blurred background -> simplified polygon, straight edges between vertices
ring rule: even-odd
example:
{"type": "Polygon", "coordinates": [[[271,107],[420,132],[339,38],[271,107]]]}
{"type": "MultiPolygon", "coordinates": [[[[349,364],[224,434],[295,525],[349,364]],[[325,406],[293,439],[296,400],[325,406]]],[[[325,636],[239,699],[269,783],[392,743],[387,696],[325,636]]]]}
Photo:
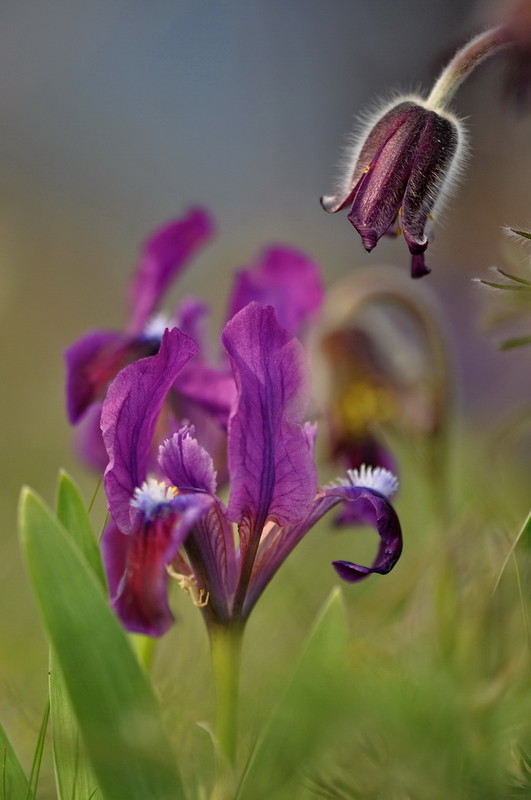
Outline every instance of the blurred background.
{"type": "MultiPolygon", "coordinates": [[[[93,0],[3,1],[0,10],[1,205],[0,212],[0,314],[3,346],[1,528],[0,716],[16,741],[24,742],[38,726],[46,681],[46,649],[16,543],[16,501],[21,484],[28,483],[52,502],[57,471],[62,464],[91,496],[96,480],[76,461],[64,409],[63,349],[90,327],[120,327],[124,316],[126,283],[136,262],[138,246],[151,229],[197,203],[208,207],[216,219],[219,235],[181,279],[172,297],[199,293],[213,304],[219,321],[233,268],[246,264],[266,242],[288,242],[305,250],[321,263],[327,285],[363,265],[384,263],[408,271],[409,259],[403,241],[382,241],[369,257],[344,215],[329,216],[320,209],[319,196],[331,190],[341,149],[357,114],[396,90],[426,89],[443,60],[471,33],[489,24],[494,6],[471,0],[375,0],[255,0],[93,0]]],[[[485,277],[491,264],[502,264],[507,243],[501,225],[531,228],[531,118],[516,114],[502,101],[503,55],[480,68],[458,93],[454,108],[466,121],[472,149],[465,177],[436,228],[428,259],[433,272],[425,281],[441,304],[453,343],[463,418],[476,429],[524,402],[531,387],[527,351],[501,353],[481,325],[484,294],[470,278],[485,277]]],[[[326,584],[315,592],[315,604],[324,598],[326,584]]],[[[517,256],[524,265],[530,254],[522,248],[517,256]]]]}

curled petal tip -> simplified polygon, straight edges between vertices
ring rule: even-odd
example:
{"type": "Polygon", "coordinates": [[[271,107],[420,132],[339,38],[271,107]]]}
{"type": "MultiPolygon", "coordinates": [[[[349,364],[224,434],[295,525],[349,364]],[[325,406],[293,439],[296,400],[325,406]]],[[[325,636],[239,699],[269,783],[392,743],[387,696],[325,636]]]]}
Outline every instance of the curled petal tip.
{"type": "Polygon", "coordinates": [[[340,206],[336,196],[332,195],[333,196],[324,196],[320,197],[320,203],[322,208],[328,213],[334,213],[339,210],[340,206]]]}
{"type": "Polygon", "coordinates": [[[426,266],[424,259],[424,253],[414,254],[411,261],[411,278],[417,279],[425,276],[431,273],[431,269],[426,266]]]}

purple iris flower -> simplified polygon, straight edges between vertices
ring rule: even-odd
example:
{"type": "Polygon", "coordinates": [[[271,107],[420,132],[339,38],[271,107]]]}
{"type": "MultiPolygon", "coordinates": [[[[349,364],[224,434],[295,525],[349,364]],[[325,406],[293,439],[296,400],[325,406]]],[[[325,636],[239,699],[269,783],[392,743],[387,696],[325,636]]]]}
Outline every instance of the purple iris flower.
{"type": "MultiPolygon", "coordinates": [[[[67,372],[67,411],[70,422],[76,426],[83,419],[84,424],[79,441],[81,453],[90,465],[102,470],[106,466],[107,460],[99,429],[102,400],[110,382],[122,368],[129,363],[157,352],[166,323],[154,315],[158,312],[161,300],[175,277],[182,272],[188,262],[211,238],[214,232],[213,224],[207,212],[200,208],[192,208],[186,215],[157,229],[143,245],[138,266],[133,276],[129,289],[129,313],[125,331],[107,330],[90,331],[69,347],[65,353],[67,372]]],[[[204,309],[197,303],[193,308],[184,306],[172,322],[193,333],[197,331],[204,309]]]]}
{"type": "MultiPolygon", "coordinates": [[[[205,330],[209,309],[202,301],[192,298],[182,301],[170,322],[157,313],[161,302],[173,279],[178,277],[188,262],[213,236],[214,228],[211,218],[204,209],[194,208],[183,217],[157,230],[146,242],[129,289],[130,312],[125,331],[97,330],[88,332],[66,350],[67,380],[67,409],[70,422],[75,425],[82,422],[78,447],[89,466],[102,470],[107,466],[107,455],[101,438],[100,419],[103,398],[110,383],[121,369],[131,362],[157,353],[164,328],[176,327],[192,337],[200,346],[196,356],[181,370],[168,398],[175,417],[193,421],[203,443],[208,443],[210,449],[223,449],[229,412],[236,392],[233,376],[226,359],[220,363],[210,363],[206,356],[208,349],[205,330]]],[[[264,250],[253,264],[237,272],[229,299],[227,320],[253,299],[275,307],[279,320],[288,330],[300,335],[315,318],[323,302],[324,292],[318,264],[296,249],[276,244],[264,250]]]]}
{"type": "Polygon", "coordinates": [[[335,193],[321,198],[322,207],[331,214],[351,205],[348,218],[360,235],[366,250],[370,252],[385,233],[397,235],[402,230],[412,256],[411,269],[412,277],[418,278],[430,272],[424,262],[424,253],[428,245],[428,231],[430,216],[440,208],[457,168],[462,141],[462,134],[459,123],[451,114],[427,107],[422,100],[415,98],[401,101],[377,116],[353,151],[344,180],[335,193]]]}
{"type": "Polygon", "coordinates": [[[399,520],[387,497],[396,488],[394,476],[382,469],[353,471],[334,485],[319,488],[314,460],[315,426],[304,421],[309,389],[309,378],[303,347],[293,334],[279,324],[273,308],[253,302],[234,315],[224,328],[222,339],[237,389],[228,425],[227,456],[230,491],[227,507],[217,494],[217,479],[212,457],[198,442],[191,425],[183,425],[160,444],[157,464],[151,463],[152,442],[168,391],[198,350],[191,338],[176,328],[165,331],[158,353],[128,365],[116,376],[104,400],[101,423],[109,461],[104,481],[112,521],[104,533],[102,544],[112,603],[126,629],[154,636],[162,635],[174,621],[167,600],[168,575],[174,575],[201,608],[208,626],[242,625],[274,573],[305,534],[328,510],[345,501],[359,507],[360,516],[376,528],[381,542],[374,563],[369,568],[344,560],[333,562],[339,576],[355,583],[373,573],[389,573],[401,554],[402,542],[399,520]]]}

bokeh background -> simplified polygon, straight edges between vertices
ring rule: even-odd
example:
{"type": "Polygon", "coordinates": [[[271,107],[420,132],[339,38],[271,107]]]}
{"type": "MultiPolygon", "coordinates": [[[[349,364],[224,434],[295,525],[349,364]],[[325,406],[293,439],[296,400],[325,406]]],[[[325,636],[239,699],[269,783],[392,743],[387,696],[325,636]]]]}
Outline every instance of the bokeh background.
{"type": "MultiPolygon", "coordinates": [[[[20,486],[27,482],[52,501],[58,466],[63,465],[78,478],[89,497],[96,480],[76,462],[64,409],[62,350],[90,327],[119,327],[124,316],[124,287],[136,260],[138,245],[152,228],[198,202],[212,210],[220,235],[184,276],[172,297],[199,293],[212,303],[219,321],[233,268],[245,265],[265,242],[287,242],[306,250],[321,263],[327,285],[364,264],[385,263],[407,271],[409,259],[402,242],[384,242],[368,257],[344,216],[331,217],[320,210],[318,197],[331,189],[341,147],[357,113],[394,90],[426,89],[442,61],[468,34],[486,25],[494,6],[470,0],[374,0],[219,0],[94,0],[90,2],[3,0],[0,7],[0,204],[0,316],[2,327],[2,480],[0,484],[0,644],[0,715],[22,750],[38,728],[46,681],[46,648],[16,543],[16,504],[20,486]]],[[[444,215],[429,252],[432,274],[424,280],[441,304],[453,342],[463,419],[476,429],[524,402],[531,388],[526,351],[500,354],[492,337],[481,328],[484,293],[470,278],[487,275],[488,266],[502,263],[507,245],[501,225],[531,226],[531,118],[515,114],[502,99],[502,55],[482,67],[459,92],[454,109],[466,119],[472,149],[466,175],[444,215]]],[[[306,590],[303,575],[290,585],[294,596],[307,591],[313,611],[334,581],[331,569],[320,587],[306,590]]]]}

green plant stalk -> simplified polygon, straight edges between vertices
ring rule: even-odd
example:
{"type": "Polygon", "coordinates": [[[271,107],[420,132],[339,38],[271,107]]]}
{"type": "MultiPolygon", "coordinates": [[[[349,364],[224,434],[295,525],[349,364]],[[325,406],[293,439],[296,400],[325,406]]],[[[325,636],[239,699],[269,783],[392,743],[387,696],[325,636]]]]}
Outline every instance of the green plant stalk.
{"type": "Polygon", "coordinates": [[[238,706],[241,648],[243,633],[243,626],[239,624],[230,626],[209,626],[209,634],[216,703],[215,737],[217,748],[217,770],[216,785],[213,797],[217,800],[227,800],[232,794],[234,782],[234,771],[237,759],[238,731],[238,706]]]}
{"type": "Polygon", "coordinates": [[[156,642],[154,638],[138,634],[130,634],[129,637],[133,648],[141,665],[147,674],[149,673],[153,659],[155,650],[156,642]]]}

